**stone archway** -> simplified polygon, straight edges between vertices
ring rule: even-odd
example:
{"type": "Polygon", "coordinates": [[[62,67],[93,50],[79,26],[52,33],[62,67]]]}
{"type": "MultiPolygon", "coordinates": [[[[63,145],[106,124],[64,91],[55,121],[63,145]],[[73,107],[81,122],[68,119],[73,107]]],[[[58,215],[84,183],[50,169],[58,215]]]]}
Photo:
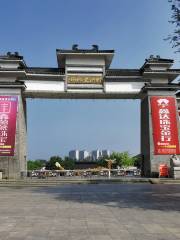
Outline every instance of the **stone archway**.
{"type": "Polygon", "coordinates": [[[110,65],[114,55],[114,50],[99,50],[98,46],[88,49],[80,49],[76,46],[69,50],[65,50],[59,49],[56,51],[58,64],[58,68],[49,68],[27,67],[22,57],[17,53],[9,53],[4,56],[0,56],[0,107],[6,102],[10,103],[12,99],[17,97],[17,113],[8,115],[8,122],[7,131],[3,132],[1,123],[0,127],[0,169],[3,170],[4,177],[15,179],[26,173],[26,98],[49,98],[66,99],[70,98],[81,99],[141,99],[141,154],[143,157],[143,172],[145,176],[155,176],[158,172],[158,167],[160,163],[169,163],[170,154],[179,154],[179,139],[180,135],[178,113],[178,109],[176,101],[176,94],[179,89],[179,85],[171,82],[180,74],[180,69],[170,69],[174,60],[150,56],[140,69],[111,69],[110,65]],[[164,109],[169,112],[165,120],[169,120],[169,124],[162,123],[162,116],[158,109],[158,101],[163,99],[167,100],[169,104],[164,109]],[[16,127],[16,134],[12,129],[13,123],[16,127]]]}

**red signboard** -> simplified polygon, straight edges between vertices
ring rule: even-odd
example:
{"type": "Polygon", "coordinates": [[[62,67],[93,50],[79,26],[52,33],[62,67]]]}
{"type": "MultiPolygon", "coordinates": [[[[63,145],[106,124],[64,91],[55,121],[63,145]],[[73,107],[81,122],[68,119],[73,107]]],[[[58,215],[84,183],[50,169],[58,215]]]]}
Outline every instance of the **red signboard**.
{"type": "Polygon", "coordinates": [[[17,109],[18,97],[16,96],[0,96],[0,156],[14,156],[15,137],[16,131],[16,119],[17,109]]]}
{"type": "Polygon", "coordinates": [[[178,132],[177,121],[177,117],[176,113],[177,113],[175,101],[175,97],[163,97],[165,96],[159,97],[155,96],[150,99],[151,104],[152,122],[153,131],[154,149],[154,153],[155,155],[159,155],[166,154],[164,155],[173,154],[179,154],[179,145],[178,132]]]}

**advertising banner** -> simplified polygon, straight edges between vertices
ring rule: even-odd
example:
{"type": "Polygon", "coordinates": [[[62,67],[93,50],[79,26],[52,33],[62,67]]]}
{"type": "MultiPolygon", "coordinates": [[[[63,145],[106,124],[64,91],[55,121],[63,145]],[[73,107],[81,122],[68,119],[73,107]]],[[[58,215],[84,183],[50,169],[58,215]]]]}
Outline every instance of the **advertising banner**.
{"type": "Polygon", "coordinates": [[[14,156],[15,139],[16,131],[16,121],[17,109],[18,97],[16,96],[0,96],[0,156],[14,156]]]}
{"type": "Polygon", "coordinates": [[[150,99],[151,104],[152,122],[153,131],[154,149],[154,154],[157,155],[179,154],[179,144],[178,133],[177,120],[176,109],[175,98],[173,97],[159,97],[155,96],[150,99]]]}

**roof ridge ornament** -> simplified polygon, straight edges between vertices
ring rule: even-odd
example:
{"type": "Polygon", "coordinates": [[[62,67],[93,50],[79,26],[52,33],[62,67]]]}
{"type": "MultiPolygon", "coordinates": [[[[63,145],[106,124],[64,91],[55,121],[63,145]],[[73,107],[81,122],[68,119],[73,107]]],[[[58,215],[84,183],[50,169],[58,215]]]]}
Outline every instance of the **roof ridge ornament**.
{"type": "Polygon", "coordinates": [[[73,44],[72,46],[72,50],[75,51],[87,51],[98,52],[99,50],[99,46],[97,44],[93,44],[92,47],[92,49],[81,49],[77,47],[80,45],[76,44],[73,44]]]}
{"type": "Polygon", "coordinates": [[[99,50],[99,46],[95,44],[92,45],[92,50],[97,51],[99,50]]]}
{"type": "Polygon", "coordinates": [[[18,53],[17,51],[13,53],[9,51],[8,51],[6,55],[10,58],[15,58],[13,57],[17,58],[21,58],[23,57],[19,55],[19,51],[18,53]]]}
{"type": "Polygon", "coordinates": [[[146,59],[145,58],[145,63],[143,65],[140,69],[141,72],[150,71],[162,71],[160,72],[164,71],[165,72],[170,69],[170,68],[173,64],[174,60],[172,59],[161,58],[160,55],[155,55],[157,56],[151,55],[150,56],[150,57],[146,59]]]}
{"type": "Polygon", "coordinates": [[[161,58],[160,55],[155,55],[157,56],[151,55],[150,56],[148,59],[145,59],[145,62],[169,62],[173,63],[173,60],[171,59],[161,58]]]}
{"type": "Polygon", "coordinates": [[[80,50],[78,48],[78,44],[73,44],[72,46],[72,50],[77,51],[75,50],[80,50]]]}

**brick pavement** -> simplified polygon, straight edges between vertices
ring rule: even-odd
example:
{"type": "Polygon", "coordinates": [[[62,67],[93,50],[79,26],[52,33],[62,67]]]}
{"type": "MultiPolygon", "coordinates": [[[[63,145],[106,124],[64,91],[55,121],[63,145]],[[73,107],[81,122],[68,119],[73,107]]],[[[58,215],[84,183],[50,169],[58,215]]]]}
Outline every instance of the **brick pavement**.
{"type": "Polygon", "coordinates": [[[80,184],[68,184],[55,187],[0,187],[0,240],[69,240],[152,240],[169,240],[180,239],[180,185],[161,185],[139,184],[80,184]]]}

